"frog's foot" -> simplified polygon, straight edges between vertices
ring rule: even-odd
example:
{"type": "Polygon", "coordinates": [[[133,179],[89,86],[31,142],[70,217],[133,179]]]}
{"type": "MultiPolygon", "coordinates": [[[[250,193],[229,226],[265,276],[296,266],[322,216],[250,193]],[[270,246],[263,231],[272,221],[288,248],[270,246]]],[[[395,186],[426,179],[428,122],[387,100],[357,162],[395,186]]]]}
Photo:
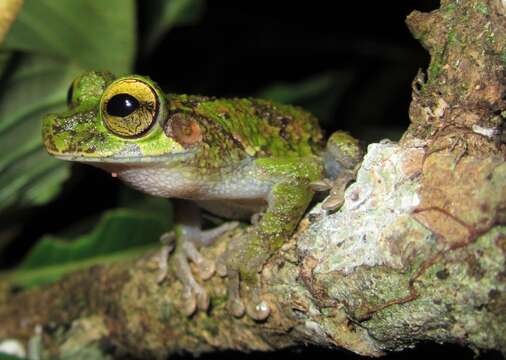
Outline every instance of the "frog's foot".
{"type": "Polygon", "coordinates": [[[159,259],[160,273],[158,277],[159,282],[163,281],[166,276],[168,269],[168,258],[172,251],[174,253],[173,257],[175,262],[176,276],[183,286],[183,297],[184,301],[183,312],[190,317],[196,310],[207,311],[209,304],[209,297],[206,290],[198,283],[193,274],[190,262],[195,265],[196,273],[202,280],[206,280],[212,277],[215,271],[216,267],[214,262],[204,258],[198,250],[197,245],[204,246],[208,246],[212,244],[217,237],[230,230],[237,227],[238,223],[230,222],[213,229],[204,231],[186,226],[180,226],[181,230],[177,237],[174,232],[163,234],[161,240],[164,244],[159,259]]]}
{"type": "Polygon", "coordinates": [[[228,270],[228,294],[227,309],[234,317],[241,317],[246,313],[251,318],[257,321],[262,321],[268,318],[271,312],[271,305],[261,297],[261,291],[259,283],[259,278],[258,274],[255,274],[252,279],[248,279],[248,281],[241,281],[240,272],[235,270],[228,270]],[[242,299],[247,299],[245,306],[242,299]]]}
{"type": "Polygon", "coordinates": [[[354,180],[354,175],[351,173],[338,177],[335,181],[327,178],[315,181],[310,183],[310,187],[313,191],[320,192],[324,192],[329,191],[329,195],[324,201],[321,205],[322,209],[331,211],[339,209],[343,205],[344,201],[344,193],[346,188],[351,181],[354,180]]]}
{"type": "MultiPolygon", "coordinates": [[[[256,261],[250,263],[240,255],[248,252],[243,247],[248,244],[247,235],[243,233],[239,239],[244,241],[233,241],[239,238],[232,239],[226,252],[221,255],[217,260],[216,265],[217,273],[223,277],[227,276],[227,290],[228,298],[226,306],[229,313],[236,317],[240,318],[246,314],[253,319],[257,321],[263,321],[269,317],[271,310],[271,305],[266,301],[262,299],[259,273],[256,269],[261,268],[260,261],[256,261]]],[[[261,255],[255,260],[262,259],[261,255]]]]}
{"type": "Polygon", "coordinates": [[[228,243],[228,247],[224,257],[218,258],[218,274],[225,275],[219,270],[223,267],[226,271],[228,291],[227,309],[234,317],[242,317],[245,313],[251,318],[257,321],[262,321],[268,318],[271,312],[272,306],[263,298],[260,273],[266,260],[267,260],[270,254],[265,245],[258,241],[255,235],[250,232],[245,232],[234,238],[228,243]]]}

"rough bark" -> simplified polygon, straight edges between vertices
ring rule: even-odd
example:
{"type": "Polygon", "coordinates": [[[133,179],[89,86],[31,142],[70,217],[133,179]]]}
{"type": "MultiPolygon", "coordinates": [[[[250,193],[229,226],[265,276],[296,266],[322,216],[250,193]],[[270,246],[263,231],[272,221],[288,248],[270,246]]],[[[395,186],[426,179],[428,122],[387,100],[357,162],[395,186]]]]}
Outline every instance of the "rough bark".
{"type": "MultiPolygon", "coordinates": [[[[248,318],[236,319],[226,312],[225,279],[216,276],[205,282],[213,303],[208,314],[198,313],[189,318],[181,313],[181,287],[173,275],[161,286],[156,283],[156,263],[154,253],[146,254],[134,261],[98,266],[69,276],[55,284],[7,296],[0,306],[0,338],[39,341],[48,356],[123,354],[161,358],[178,351],[200,353],[219,349],[270,350],[307,343],[344,348],[363,355],[378,356],[387,351],[398,351],[422,341],[457,343],[477,349],[495,349],[506,353],[506,148],[502,137],[506,106],[506,3],[499,0],[445,0],[439,9],[430,13],[414,12],[406,19],[411,32],[432,55],[427,74],[420,72],[413,83],[413,98],[410,109],[411,124],[398,145],[387,141],[370,145],[356,181],[346,190],[344,206],[338,211],[329,215],[317,205],[302,221],[297,232],[267,264],[262,273],[263,287],[275,309],[267,321],[257,323],[248,318]]],[[[211,258],[221,255],[228,241],[225,237],[215,246],[205,250],[204,255],[211,258]]]]}

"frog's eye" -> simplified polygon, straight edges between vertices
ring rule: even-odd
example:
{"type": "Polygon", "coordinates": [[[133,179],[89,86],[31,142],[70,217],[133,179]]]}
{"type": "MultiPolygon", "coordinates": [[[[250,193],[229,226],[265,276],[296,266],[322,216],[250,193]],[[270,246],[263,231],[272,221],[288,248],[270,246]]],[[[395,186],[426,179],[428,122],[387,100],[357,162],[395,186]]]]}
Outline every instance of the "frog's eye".
{"type": "Polygon", "coordinates": [[[121,79],[114,82],[105,90],[101,100],[100,106],[102,119],[106,127],[114,134],[120,137],[127,138],[137,138],[147,133],[157,120],[160,104],[158,96],[154,88],[145,82],[139,79],[121,79]]]}

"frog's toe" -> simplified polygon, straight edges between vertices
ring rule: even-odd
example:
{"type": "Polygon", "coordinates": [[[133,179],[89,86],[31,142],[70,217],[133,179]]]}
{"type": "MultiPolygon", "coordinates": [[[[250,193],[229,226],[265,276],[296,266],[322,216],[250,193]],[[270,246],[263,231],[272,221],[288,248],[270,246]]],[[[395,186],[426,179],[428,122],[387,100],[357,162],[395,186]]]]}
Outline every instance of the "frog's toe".
{"type": "Polygon", "coordinates": [[[216,273],[221,277],[226,277],[228,273],[226,257],[226,253],[224,253],[217,258],[216,263],[216,273]]]}
{"type": "Polygon", "coordinates": [[[240,290],[240,276],[238,271],[229,269],[227,274],[229,283],[228,284],[228,294],[227,309],[234,317],[241,317],[246,314],[255,321],[263,321],[267,319],[271,312],[271,307],[268,302],[261,298],[261,291],[258,283],[257,282],[251,287],[247,286],[244,290],[240,290]]]}
{"type": "Polygon", "coordinates": [[[190,316],[194,314],[197,310],[204,311],[204,312],[208,310],[210,302],[209,297],[207,292],[204,288],[197,284],[194,286],[184,286],[182,298],[183,302],[182,307],[182,311],[186,316],[190,316]]]}
{"type": "Polygon", "coordinates": [[[332,194],[322,203],[321,207],[325,210],[333,211],[338,209],[343,205],[344,201],[344,196],[341,194],[332,194]]]}
{"type": "Polygon", "coordinates": [[[245,308],[244,304],[240,298],[229,298],[229,299],[227,303],[227,309],[231,315],[232,314],[235,317],[240,318],[243,316],[245,312],[245,308]]]}
{"type": "Polygon", "coordinates": [[[331,179],[325,178],[324,179],[312,181],[309,185],[311,190],[317,192],[323,192],[328,191],[333,187],[334,183],[331,179]]]}
{"type": "Polygon", "coordinates": [[[186,287],[183,289],[182,298],[182,311],[186,316],[190,316],[194,314],[196,312],[197,308],[197,298],[190,287],[186,287]]]}
{"type": "Polygon", "coordinates": [[[214,274],[216,270],[216,267],[215,262],[207,259],[203,259],[200,263],[197,264],[198,270],[198,272],[200,276],[203,280],[207,280],[211,278],[214,274]]]}
{"type": "Polygon", "coordinates": [[[348,171],[342,173],[339,177],[333,180],[325,178],[325,179],[315,181],[309,184],[312,190],[318,192],[324,192],[329,191],[329,195],[322,204],[322,208],[325,210],[331,211],[339,209],[343,205],[344,201],[344,193],[348,185],[355,177],[354,172],[348,171]]]}
{"type": "MultiPolygon", "coordinates": [[[[157,283],[162,283],[165,279],[167,275],[168,271],[168,259],[170,255],[170,254],[174,249],[174,245],[172,244],[167,244],[163,246],[158,255],[158,268],[159,272],[157,278],[157,283]]],[[[163,237],[165,234],[161,236],[163,237]]]]}
{"type": "Polygon", "coordinates": [[[246,308],[246,312],[249,317],[257,321],[261,321],[266,320],[269,316],[271,312],[271,307],[268,302],[263,299],[262,296],[259,279],[257,278],[255,282],[251,284],[249,289],[248,300],[246,308]]]}
{"type": "Polygon", "coordinates": [[[188,241],[184,241],[181,245],[186,256],[189,259],[195,264],[198,273],[200,277],[204,280],[211,278],[215,272],[216,268],[215,262],[207,259],[202,256],[199,251],[195,246],[194,242],[188,241]]]}
{"type": "Polygon", "coordinates": [[[334,180],[326,178],[314,181],[310,183],[310,187],[312,191],[319,192],[330,192],[329,196],[323,201],[322,206],[323,210],[335,210],[341,207],[343,203],[344,199],[341,193],[340,185],[334,180]],[[339,186],[339,189],[335,188],[339,186]]]}
{"type": "Polygon", "coordinates": [[[202,287],[198,286],[198,287],[199,288],[194,290],[196,294],[197,304],[199,310],[204,312],[208,310],[210,305],[210,299],[207,291],[202,287]]]}
{"type": "Polygon", "coordinates": [[[229,221],[231,222],[226,222],[218,226],[211,229],[205,230],[200,230],[197,236],[191,240],[202,246],[208,246],[213,244],[217,238],[226,233],[238,227],[240,223],[236,221],[229,221]]]}
{"type": "Polygon", "coordinates": [[[266,320],[269,316],[271,312],[271,308],[267,301],[263,300],[256,300],[248,304],[246,308],[246,312],[248,316],[257,321],[261,321],[266,320]]]}
{"type": "Polygon", "coordinates": [[[195,279],[192,273],[187,256],[183,251],[177,251],[174,259],[176,263],[176,275],[178,279],[183,285],[183,311],[186,315],[190,316],[198,310],[205,311],[209,308],[209,297],[207,292],[195,279]]]}
{"type": "Polygon", "coordinates": [[[243,302],[241,299],[239,289],[240,284],[239,275],[239,271],[227,271],[228,279],[228,293],[227,310],[235,317],[239,318],[243,316],[245,312],[245,307],[243,302]]]}

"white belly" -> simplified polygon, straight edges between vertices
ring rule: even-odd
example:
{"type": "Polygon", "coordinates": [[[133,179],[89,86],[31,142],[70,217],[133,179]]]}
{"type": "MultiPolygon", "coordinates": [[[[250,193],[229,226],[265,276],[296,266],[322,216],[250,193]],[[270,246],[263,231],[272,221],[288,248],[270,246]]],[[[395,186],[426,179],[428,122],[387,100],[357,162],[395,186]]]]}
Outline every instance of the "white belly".
{"type": "Polygon", "coordinates": [[[222,176],[208,176],[202,177],[186,174],[173,168],[169,168],[162,166],[136,167],[122,170],[118,175],[120,179],[129,185],[148,194],[169,198],[178,198],[196,201],[200,206],[216,215],[228,218],[237,218],[241,219],[248,218],[251,214],[261,211],[266,207],[268,198],[272,185],[271,181],[262,181],[257,179],[254,165],[250,163],[222,176]]]}

